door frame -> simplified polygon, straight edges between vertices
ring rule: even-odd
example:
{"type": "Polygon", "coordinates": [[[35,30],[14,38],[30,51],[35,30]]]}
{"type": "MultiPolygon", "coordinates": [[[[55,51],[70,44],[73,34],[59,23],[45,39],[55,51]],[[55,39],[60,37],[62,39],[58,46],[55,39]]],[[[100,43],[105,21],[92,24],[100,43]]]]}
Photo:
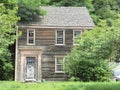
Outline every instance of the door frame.
{"type": "MultiPolygon", "coordinates": [[[[20,54],[21,54],[21,60],[20,63],[21,65],[20,66],[21,66],[21,70],[20,73],[22,74],[20,75],[20,81],[24,82],[29,81],[29,80],[26,80],[26,77],[25,76],[26,76],[26,57],[36,57],[37,58],[36,63],[37,63],[37,75],[36,75],[37,77],[36,77],[36,80],[32,80],[32,81],[36,81],[37,82],[37,81],[40,81],[42,79],[42,71],[41,71],[41,58],[42,58],[42,52],[41,49],[22,49],[20,50],[20,54]]],[[[31,81],[31,80],[30,80],[31,81]]]]}

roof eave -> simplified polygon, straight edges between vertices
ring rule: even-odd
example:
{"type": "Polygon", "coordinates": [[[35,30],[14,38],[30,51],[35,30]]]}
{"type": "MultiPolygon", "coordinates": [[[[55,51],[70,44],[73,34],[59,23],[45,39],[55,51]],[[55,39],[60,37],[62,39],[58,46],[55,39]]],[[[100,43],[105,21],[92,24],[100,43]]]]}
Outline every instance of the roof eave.
{"type": "Polygon", "coordinates": [[[36,28],[36,29],[41,28],[45,28],[48,29],[46,28],[59,29],[93,29],[94,27],[94,25],[88,26],[39,26],[33,25],[35,26],[30,25],[24,26],[23,25],[19,26],[20,29],[25,28],[36,28]]]}

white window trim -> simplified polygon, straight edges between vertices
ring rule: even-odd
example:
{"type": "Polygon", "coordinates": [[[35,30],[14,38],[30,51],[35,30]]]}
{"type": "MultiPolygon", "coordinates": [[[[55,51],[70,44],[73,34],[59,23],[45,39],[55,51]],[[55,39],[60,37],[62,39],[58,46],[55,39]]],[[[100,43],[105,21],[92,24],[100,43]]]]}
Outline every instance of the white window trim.
{"type": "Polygon", "coordinates": [[[55,45],[65,45],[65,30],[56,30],[55,33],[55,45]],[[63,44],[57,44],[57,31],[63,31],[63,44]]]}
{"type": "Polygon", "coordinates": [[[63,71],[57,71],[57,66],[56,68],[57,64],[57,58],[63,58],[63,66],[64,68],[65,64],[64,56],[55,56],[55,73],[65,73],[64,69],[63,71]]]}
{"type": "Polygon", "coordinates": [[[76,42],[74,42],[75,40],[75,35],[74,37],[75,31],[80,31],[82,35],[82,32],[83,34],[82,30],[73,30],[73,45],[78,45],[74,43],[76,42]]]}
{"type": "Polygon", "coordinates": [[[27,29],[27,45],[35,45],[35,33],[35,29],[27,29]],[[33,30],[34,34],[33,32],[34,36],[33,38],[34,38],[33,40],[33,44],[29,43],[29,30],[33,30]]]}

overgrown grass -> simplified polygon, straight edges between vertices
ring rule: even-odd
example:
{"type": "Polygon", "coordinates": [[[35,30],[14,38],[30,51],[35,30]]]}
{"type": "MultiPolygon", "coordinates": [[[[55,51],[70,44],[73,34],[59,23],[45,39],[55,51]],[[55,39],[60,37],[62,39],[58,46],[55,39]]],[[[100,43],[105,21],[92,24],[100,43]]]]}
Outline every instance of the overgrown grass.
{"type": "Polygon", "coordinates": [[[4,81],[0,81],[0,90],[120,90],[120,82],[89,82],[85,83],[81,82],[52,82],[36,83],[26,83],[14,82],[4,81]]]}

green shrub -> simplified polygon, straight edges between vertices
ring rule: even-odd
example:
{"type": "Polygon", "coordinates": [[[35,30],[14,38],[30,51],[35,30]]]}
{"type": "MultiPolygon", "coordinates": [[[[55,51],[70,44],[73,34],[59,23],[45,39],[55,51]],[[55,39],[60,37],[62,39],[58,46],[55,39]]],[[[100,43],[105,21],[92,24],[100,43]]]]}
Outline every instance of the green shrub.
{"type": "Polygon", "coordinates": [[[10,52],[7,50],[6,50],[2,53],[0,53],[0,80],[13,80],[13,68],[11,56],[10,52]]]}
{"type": "Polygon", "coordinates": [[[80,60],[76,61],[72,60],[69,59],[66,66],[66,72],[71,76],[68,78],[71,78],[70,81],[110,81],[112,71],[110,69],[108,65],[105,61],[101,60],[102,61],[92,60],[80,60]]]}

